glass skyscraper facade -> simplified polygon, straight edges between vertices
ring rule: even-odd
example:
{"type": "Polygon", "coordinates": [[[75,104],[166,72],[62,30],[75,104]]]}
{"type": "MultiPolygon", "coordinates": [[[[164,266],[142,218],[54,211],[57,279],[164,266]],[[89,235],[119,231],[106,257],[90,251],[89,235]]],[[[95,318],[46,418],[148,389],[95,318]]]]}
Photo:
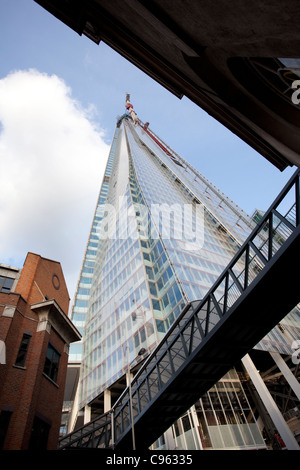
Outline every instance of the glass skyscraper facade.
{"type": "MultiPolygon", "coordinates": [[[[140,350],[150,353],[176,319],[187,301],[202,299],[255,226],[255,221],[215,186],[163,142],[142,122],[131,117],[131,105],[128,112],[118,120],[89,236],[72,310],[72,320],[78,329],[83,328],[83,342],[71,346],[70,361],[81,361],[79,409],[83,408],[108,389],[125,374],[129,363],[133,366],[140,361],[140,350]]],[[[186,448],[264,448],[264,441],[236,371],[232,370],[183,417],[172,428],[169,434],[173,447],[186,448]]],[[[299,329],[299,310],[292,312],[292,334],[295,338],[294,327],[299,329]]],[[[273,338],[267,337],[258,348],[267,350],[273,338]]],[[[169,447],[162,435],[161,448],[169,447]]]]}

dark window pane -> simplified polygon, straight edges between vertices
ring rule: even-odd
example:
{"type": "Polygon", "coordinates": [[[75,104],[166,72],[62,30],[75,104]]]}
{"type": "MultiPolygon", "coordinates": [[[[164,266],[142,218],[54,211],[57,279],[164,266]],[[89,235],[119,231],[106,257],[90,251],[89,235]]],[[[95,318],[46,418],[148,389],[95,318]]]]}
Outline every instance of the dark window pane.
{"type": "Polygon", "coordinates": [[[44,368],[44,372],[49,378],[55,382],[56,382],[58,373],[58,369],[60,356],[58,352],[49,344],[48,347],[45,362],[44,368]]]}
{"type": "Polygon", "coordinates": [[[16,365],[24,367],[26,358],[28,352],[31,335],[24,333],[22,339],[19,349],[18,354],[16,359],[15,364],[16,365]]]}
{"type": "Polygon", "coordinates": [[[47,449],[47,445],[50,427],[50,425],[37,417],[35,417],[34,420],[29,445],[29,449],[40,450],[45,450],[47,449]]]}
{"type": "Polygon", "coordinates": [[[2,450],[4,445],[5,440],[9,424],[11,418],[12,412],[4,410],[2,410],[0,414],[0,450],[2,450]]]}
{"type": "Polygon", "coordinates": [[[0,276],[0,291],[3,292],[10,292],[11,288],[13,284],[14,280],[15,279],[11,278],[0,276]]]}

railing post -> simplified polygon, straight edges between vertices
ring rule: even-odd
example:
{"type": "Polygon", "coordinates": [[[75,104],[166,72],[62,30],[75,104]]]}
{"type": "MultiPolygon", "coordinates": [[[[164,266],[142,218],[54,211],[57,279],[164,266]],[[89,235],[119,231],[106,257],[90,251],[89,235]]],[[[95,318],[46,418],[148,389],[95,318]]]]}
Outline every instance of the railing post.
{"type": "Polygon", "coordinates": [[[129,391],[129,411],[131,423],[132,433],[132,449],[136,451],[135,438],[134,421],[133,412],[132,393],[131,383],[130,368],[129,369],[130,363],[128,366],[128,377],[129,383],[128,387],[129,391]]]}
{"type": "Polygon", "coordinates": [[[296,228],[300,223],[300,172],[299,172],[295,180],[295,196],[296,214],[296,228]]]}
{"type": "Polygon", "coordinates": [[[115,442],[115,438],[114,421],[114,410],[112,409],[110,413],[111,415],[111,436],[112,444],[112,448],[114,448],[115,442]]]}
{"type": "Polygon", "coordinates": [[[271,210],[270,215],[268,220],[269,224],[269,231],[268,248],[268,261],[272,258],[273,244],[273,213],[271,210]]]}
{"type": "Polygon", "coordinates": [[[249,245],[246,246],[245,255],[245,267],[244,284],[244,288],[245,290],[248,286],[249,274],[249,251],[250,253],[249,245]]]}
{"type": "Polygon", "coordinates": [[[205,332],[205,336],[207,336],[209,328],[210,311],[211,299],[210,295],[207,300],[206,306],[207,305],[206,315],[205,332]]]}
{"type": "Polygon", "coordinates": [[[227,308],[228,290],[229,278],[228,270],[225,275],[225,279],[224,294],[224,301],[223,312],[223,316],[226,312],[227,308]]]}

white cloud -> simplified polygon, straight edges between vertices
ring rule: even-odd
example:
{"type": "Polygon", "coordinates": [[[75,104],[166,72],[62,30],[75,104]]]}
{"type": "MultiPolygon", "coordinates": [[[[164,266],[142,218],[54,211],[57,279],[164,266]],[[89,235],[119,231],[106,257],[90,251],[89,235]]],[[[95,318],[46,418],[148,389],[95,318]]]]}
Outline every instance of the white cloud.
{"type": "Polygon", "coordinates": [[[109,146],[105,143],[103,130],[99,129],[93,121],[94,112],[93,105],[85,110],[71,96],[71,91],[60,78],[40,73],[34,69],[27,71],[17,71],[0,80],[0,216],[1,223],[0,240],[0,262],[15,265],[25,258],[28,250],[61,262],[71,297],[76,283],[109,150],[109,146]]]}

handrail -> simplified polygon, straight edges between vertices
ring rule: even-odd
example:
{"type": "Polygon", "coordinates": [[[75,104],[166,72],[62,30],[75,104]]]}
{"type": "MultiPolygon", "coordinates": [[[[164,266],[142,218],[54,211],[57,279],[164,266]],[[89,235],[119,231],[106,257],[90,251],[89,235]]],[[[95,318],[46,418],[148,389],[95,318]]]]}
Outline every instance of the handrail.
{"type": "Polygon", "coordinates": [[[184,368],[189,358],[196,353],[204,338],[207,338],[219,321],[229,314],[236,301],[244,294],[258,276],[262,274],[263,268],[269,264],[275,256],[280,256],[280,251],[293,233],[300,224],[300,170],[298,169],[291,178],[266,212],[256,227],[202,300],[190,302],[184,307],[183,311],[153,352],[149,356],[131,382],[131,397],[127,387],[114,405],[110,413],[111,420],[97,421],[109,414],[103,415],[74,433],[61,439],[60,443],[69,438],[69,445],[90,446],[97,432],[104,427],[111,436],[105,440],[112,445],[118,444],[131,428],[130,401],[133,405],[134,413],[133,419],[137,421],[144,412],[170,384],[178,370],[184,368]],[[279,207],[291,190],[295,189],[292,204],[287,212],[283,215],[279,207]],[[113,443],[111,437],[113,433],[113,443]]]}
{"type": "MultiPolygon", "coordinates": [[[[194,334],[194,328],[198,328],[198,344],[211,332],[214,327],[231,308],[245,290],[249,287],[265,266],[276,254],[300,222],[300,201],[299,186],[300,170],[297,170],[271,205],[259,223],[227,266],[204,298],[195,307],[196,302],[187,305],[178,319],[173,325],[158,346],[148,358],[133,379],[131,384],[132,392],[132,398],[138,411],[135,418],[140,414],[145,407],[155,400],[157,394],[164,388],[174,372],[183,365],[184,361],[193,351],[196,347],[196,342],[193,346],[190,336],[194,334]],[[278,207],[293,186],[295,186],[294,200],[292,205],[295,209],[295,219],[293,224],[286,216],[281,216],[280,221],[276,221],[276,231],[274,227],[274,220],[279,215],[278,207]],[[275,237],[278,233],[278,228],[283,223],[287,229],[286,238],[282,235],[279,243],[275,237]],[[266,241],[262,243],[262,238],[258,237],[261,231],[265,231],[266,227],[268,232],[265,237],[266,241]],[[181,355],[176,365],[172,354],[181,355]],[[184,335],[188,330],[189,343],[184,341],[184,335]],[[267,242],[267,258],[262,250],[267,242]],[[156,390],[156,394],[151,393],[151,388],[156,390]],[[140,391],[143,386],[142,399],[140,391]],[[256,237],[259,241],[259,245],[256,244],[256,237]],[[153,383],[149,384],[150,379],[153,383]]],[[[126,389],[114,406],[115,437],[117,443],[131,427],[128,390],[126,389]]]]}
{"type": "MultiPolygon", "coordinates": [[[[277,206],[281,203],[285,196],[294,184],[296,184],[300,177],[300,170],[297,170],[277,197],[266,213],[264,215],[257,226],[250,235],[220,275],[214,284],[201,301],[198,309],[201,309],[201,307],[207,300],[217,289],[227,276],[229,270],[231,271],[234,277],[239,281],[232,271],[233,268],[247,250],[250,245],[260,259],[256,260],[259,269],[262,270],[262,262],[266,262],[267,260],[264,255],[260,252],[258,247],[252,243],[253,239],[258,235],[270,218],[271,214],[277,206]]],[[[170,328],[164,337],[134,377],[132,383],[136,381],[151,360],[152,356],[156,355],[161,348],[163,343],[167,341],[168,338],[177,327],[181,320],[185,315],[188,310],[188,307],[192,304],[187,304],[174,324],[170,328]]],[[[299,212],[300,200],[300,195],[298,190],[298,197],[295,202],[299,212]]],[[[126,388],[119,399],[120,400],[125,393],[126,395],[126,388]]],[[[245,287],[249,286],[246,278],[245,287]]],[[[295,227],[299,225],[300,216],[295,227]]],[[[249,269],[249,259],[246,268],[249,269]]],[[[287,220],[287,225],[290,226],[290,222],[287,220]]]]}
{"type": "Polygon", "coordinates": [[[111,410],[110,412],[105,413],[86,424],[82,426],[76,430],[72,432],[67,434],[59,439],[59,449],[62,450],[62,449],[74,446],[76,447],[79,443],[83,447],[100,447],[99,442],[101,437],[104,436],[104,446],[101,446],[106,448],[111,446],[113,437],[111,433],[111,410]],[[95,445],[95,438],[97,437],[98,445],[95,445]],[[104,429],[105,433],[100,433],[101,429],[104,429]]]}

